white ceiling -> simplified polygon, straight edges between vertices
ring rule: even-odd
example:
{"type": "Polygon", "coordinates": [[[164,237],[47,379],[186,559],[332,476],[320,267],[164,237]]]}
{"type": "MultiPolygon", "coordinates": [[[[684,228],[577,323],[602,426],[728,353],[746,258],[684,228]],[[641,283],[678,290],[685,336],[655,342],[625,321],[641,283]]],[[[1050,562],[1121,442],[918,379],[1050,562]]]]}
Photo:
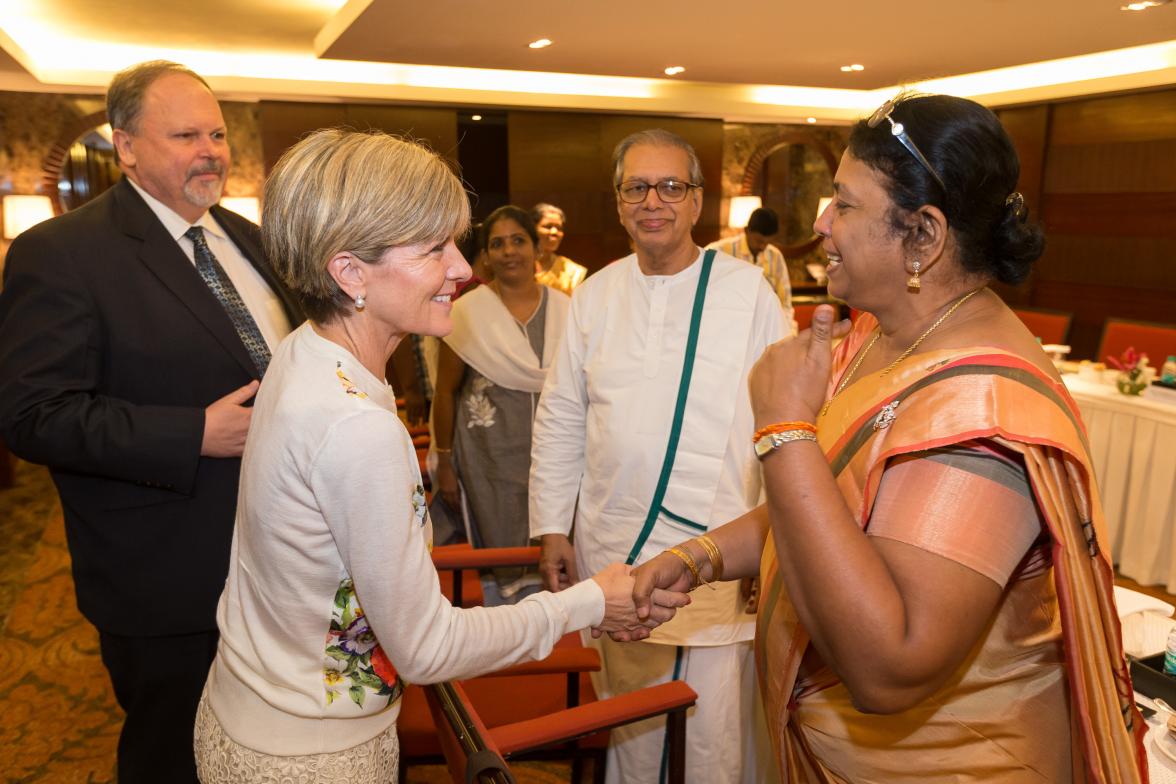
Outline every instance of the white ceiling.
{"type": "Polygon", "coordinates": [[[635,3],[630,0],[415,0],[203,0],[198,4],[166,0],[5,0],[0,5],[0,89],[101,92],[115,70],[139,60],[160,56],[184,62],[205,75],[224,97],[409,101],[488,106],[546,106],[571,109],[657,112],[754,120],[818,118],[821,122],[849,121],[904,84],[969,95],[993,105],[1176,84],[1176,3],[1137,13],[1119,11],[1120,0],[906,0],[899,4],[865,0],[802,4],[791,0],[748,0],[727,6],[710,0],[680,0],[676,3],[635,3]],[[542,36],[555,41],[548,49],[530,50],[526,43],[542,36]],[[687,68],[672,80],[661,73],[670,64],[687,68]],[[840,65],[863,63],[864,71],[843,74],[840,65]]]}

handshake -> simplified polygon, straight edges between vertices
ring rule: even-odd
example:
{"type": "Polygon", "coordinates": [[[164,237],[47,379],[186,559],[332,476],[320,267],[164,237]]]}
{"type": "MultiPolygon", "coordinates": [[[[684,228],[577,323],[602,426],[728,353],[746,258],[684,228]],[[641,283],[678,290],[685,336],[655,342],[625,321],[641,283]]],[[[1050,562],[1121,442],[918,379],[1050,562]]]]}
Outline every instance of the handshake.
{"type": "MultiPolygon", "coordinates": [[[[591,578],[601,587],[605,597],[605,614],[600,624],[592,628],[594,638],[606,633],[615,641],[635,641],[647,638],[651,630],[673,618],[678,608],[688,605],[691,601],[687,592],[692,584],[688,578],[681,578],[676,570],[660,568],[662,559],[656,560],[636,568],[618,563],[610,564],[591,578]]],[[[542,552],[539,568],[545,587],[554,592],[561,591],[578,581],[573,547],[567,537],[559,534],[551,534],[542,536],[542,552]]],[[[664,565],[672,567],[675,559],[664,565]]]]}

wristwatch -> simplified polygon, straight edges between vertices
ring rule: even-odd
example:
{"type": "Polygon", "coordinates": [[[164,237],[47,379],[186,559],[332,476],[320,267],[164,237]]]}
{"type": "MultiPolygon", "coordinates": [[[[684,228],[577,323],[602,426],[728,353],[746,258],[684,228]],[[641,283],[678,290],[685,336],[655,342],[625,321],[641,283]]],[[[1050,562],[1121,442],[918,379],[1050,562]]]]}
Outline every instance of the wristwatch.
{"type": "Polygon", "coordinates": [[[798,429],[794,430],[788,430],[768,435],[755,442],[753,446],[757,458],[762,459],[785,443],[796,441],[817,441],[816,433],[806,430],[798,429]]]}

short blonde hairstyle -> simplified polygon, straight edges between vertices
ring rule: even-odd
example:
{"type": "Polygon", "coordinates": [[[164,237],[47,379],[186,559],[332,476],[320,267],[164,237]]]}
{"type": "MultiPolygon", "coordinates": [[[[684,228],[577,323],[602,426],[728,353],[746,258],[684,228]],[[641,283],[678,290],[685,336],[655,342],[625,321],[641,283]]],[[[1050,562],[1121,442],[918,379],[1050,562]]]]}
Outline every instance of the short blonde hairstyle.
{"type": "Polygon", "coordinates": [[[414,141],[380,132],[359,132],[342,129],[323,129],[306,136],[283,154],[266,181],[262,226],[263,243],[268,259],[288,287],[295,293],[309,319],[323,324],[349,312],[350,300],[327,271],[328,260],[347,251],[366,262],[376,264],[389,248],[448,240],[467,231],[470,218],[469,199],[460,181],[443,158],[414,141]]]}

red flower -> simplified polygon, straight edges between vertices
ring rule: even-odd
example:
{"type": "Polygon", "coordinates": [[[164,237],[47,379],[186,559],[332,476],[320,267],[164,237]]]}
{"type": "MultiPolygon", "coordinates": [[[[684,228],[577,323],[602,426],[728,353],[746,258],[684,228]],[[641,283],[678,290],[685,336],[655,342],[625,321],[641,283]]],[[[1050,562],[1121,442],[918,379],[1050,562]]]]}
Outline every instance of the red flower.
{"type": "Polygon", "coordinates": [[[386,684],[391,687],[397,682],[398,676],[394,667],[386,655],[381,647],[378,645],[372,650],[370,661],[372,667],[376,675],[386,684]]]}
{"type": "Polygon", "coordinates": [[[1147,359],[1146,355],[1137,353],[1133,346],[1129,346],[1124,352],[1119,359],[1113,357],[1108,355],[1106,358],[1108,364],[1121,371],[1127,372],[1132,371],[1137,369],[1143,361],[1147,359]]]}

